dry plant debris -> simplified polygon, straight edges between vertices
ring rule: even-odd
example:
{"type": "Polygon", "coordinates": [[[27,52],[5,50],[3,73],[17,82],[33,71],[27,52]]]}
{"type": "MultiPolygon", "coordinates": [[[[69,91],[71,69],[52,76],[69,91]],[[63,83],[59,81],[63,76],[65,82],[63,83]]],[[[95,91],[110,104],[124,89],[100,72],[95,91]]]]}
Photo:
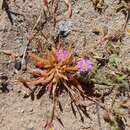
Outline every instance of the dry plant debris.
{"type": "Polygon", "coordinates": [[[12,60],[14,61],[17,57],[19,55],[15,53],[11,50],[0,50],[0,52],[6,54],[6,55],[10,55],[12,60]]]}
{"type": "Polygon", "coordinates": [[[67,49],[67,50],[62,47],[58,47],[57,49],[54,48],[53,47],[51,51],[47,50],[46,50],[44,55],[40,57],[35,54],[31,53],[29,55],[35,62],[36,69],[33,70],[32,73],[34,80],[28,80],[20,78],[19,79],[23,84],[24,86],[29,88],[32,92],[32,89],[29,87],[32,85],[39,85],[43,87],[44,89],[46,86],[48,93],[49,91],[49,95],[52,96],[53,102],[53,106],[51,122],[52,122],[54,116],[54,112],[56,100],[63,90],[66,90],[69,94],[72,101],[73,102],[76,104],[79,100],[83,100],[85,96],[85,93],[81,83],[80,84],[80,80],[78,78],[77,73],[83,73],[87,75],[92,67],[93,66],[90,60],[81,58],[82,59],[76,59],[78,58],[74,56],[72,51],[71,48],[67,49]]]}
{"type": "Polygon", "coordinates": [[[49,51],[47,50],[43,57],[40,57],[34,54],[30,53],[29,55],[35,62],[37,69],[33,70],[32,73],[36,78],[36,80],[27,80],[27,84],[37,85],[39,84],[46,85],[48,89],[49,93],[55,95],[56,89],[59,89],[62,85],[65,86],[65,87],[71,95],[74,100],[77,99],[73,96],[75,95],[80,96],[84,93],[80,84],[77,78],[76,79],[76,74],[78,71],[83,72],[89,72],[89,71],[92,67],[92,65],[90,61],[89,60],[81,59],[77,62],[77,66],[76,63],[76,58],[73,56],[72,51],[68,50],[59,49],[57,50],[53,48],[51,51],[49,51]]]}
{"type": "MultiPolygon", "coordinates": [[[[93,65],[89,58],[80,58],[79,54],[76,57],[73,53],[72,46],[67,49],[59,44],[58,40],[56,43],[58,47],[46,50],[41,54],[42,49],[38,52],[40,54],[28,53],[29,51],[28,46],[31,46],[30,43],[36,34],[39,35],[38,31],[44,28],[37,30],[37,32],[29,38],[22,58],[22,62],[17,61],[16,58],[19,56],[10,50],[0,50],[0,52],[10,56],[16,61],[15,68],[22,71],[21,68],[28,55],[35,63],[33,70],[31,66],[29,69],[31,72],[31,76],[25,69],[24,74],[29,74],[30,78],[28,79],[20,77],[19,81],[23,83],[24,86],[30,90],[29,95],[25,95],[25,97],[36,95],[39,100],[38,94],[42,96],[44,92],[49,93],[49,96],[52,100],[52,108],[51,119],[47,121],[45,126],[45,130],[53,129],[53,124],[52,122],[54,118],[56,106],[59,102],[59,97],[65,89],[71,100],[71,105],[73,113],[75,113],[74,107],[76,107],[82,121],[83,119],[80,110],[84,113],[88,104],[87,98],[92,104],[97,105],[96,110],[99,128],[103,130],[102,125],[100,111],[99,107],[105,110],[103,117],[106,122],[110,124],[111,129],[116,130],[120,130],[125,129],[125,125],[129,127],[130,126],[126,121],[126,114],[122,113],[122,109],[127,109],[130,114],[130,104],[128,100],[130,96],[129,90],[130,76],[130,66],[123,66],[120,60],[120,53],[122,46],[121,42],[117,42],[124,36],[124,31],[128,22],[130,11],[130,0],[120,0],[118,4],[119,7],[116,12],[121,11],[126,15],[126,19],[125,23],[121,29],[114,30],[110,31],[107,27],[97,27],[92,31],[97,34],[101,34],[101,39],[96,45],[95,50],[92,48],[92,54],[95,55],[95,64],[93,65]],[[106,99],[109,95],[112,100],[112,105],[107,106],[106,99]],[[127,101],[125,101],[118,103],[116,100],[120,101],[119,97],[127,97],[127,101]],[[103,49],[101,56],[97,51],[94,51],[98,48],[103,49]],[[87,96],[86,89],[88,89],[89,93],[87,96]],[[104,47],[100,44],[98,43],[103,43],[104,47]],[[105,45],[104,43],[109,43],[105,45]],[[85,85],[89,85],[86,87],[85,85]],[[89,72],[94,71],[91,73],[89,72]]],[[[58,11],[59,5],[60,0],[43,0],[43,7],[44,13],[46,17],[45,22],[46,25],[53,19],[56,25],[56,12],[58,11]]],[[[106,8],[104,0],[91,0],[95,9],[101,14],[106,8]]],[[[63,25],[59,26],[59,30],[58,35],[65,37],[71,30],[68,23],[63,25]]],[[[8,81],[8,77],[4,76],[0,76],[0,89],[3,92],[8,92],[8,87],[7,89],[8,81]]],[[[6,12],[11,22],[13,25],[12,14],[8,5],[8,1],[3,0],[3,8],[6,12]]],[[[68,16],[71,17],[72,13],[72,9],[71,0],[64,0],[68,8],[68,16]]],[[[41,13],[31,31],[32,35],[42,18],[41,13]]],[[[48,39],[45,35],[46,43],[48,43],[48,39]]],[[[87,117],[91,118],[85,113],[87,117]]],[[[88,57],[90,56],[87,54],[88,57]]]]}
{"type": "Polygon", "coordinates": [[[93,4],[95,10],[97,10],[100,14],[104,11],[106,11],[104,10],[108,7],[107,6],[104,1],[105,0],[91,0],[93,4]]]}
{"type": "Polygon", "coordinates": [[[117,10],[117,12],[121,11],[126,17],[126,18],[123,28],[125,30],[130,17],[130,1],[128,0],[120,0],[119,3],[117,10]]]}
{"type": "Polygon", "coordinates": [[[102,42],[108,43],[110,41],[121,41],[122,37],[124,36],[124,32],[120,30],[117,30],[109,32],[107,35],[105,35],[101,41],[102,42]]]}
{"type": "Polygon", "coordinates": [[[9,89],[7,88],[8,84],[8,77],[5,75],[0,75],[0,93],[1,91],[4,92],[9,92],[9,89]]]}
{"type": "MultiPolygon", "coordinates": [[[[55,14],[58,8],[59,2],[61,0],[43,0],[44,5],[43,8],[44,6],[44,11],[48,11],[50,15],[51,13],[55,14]],[[51,10],[50,12],[49,3],[52,2],[52,5],[51,10]]],[[[66,4],[68,7],[68,14],[70,18],[72,15],[72,11],[71,0],[64,0],[66,4]]]]}

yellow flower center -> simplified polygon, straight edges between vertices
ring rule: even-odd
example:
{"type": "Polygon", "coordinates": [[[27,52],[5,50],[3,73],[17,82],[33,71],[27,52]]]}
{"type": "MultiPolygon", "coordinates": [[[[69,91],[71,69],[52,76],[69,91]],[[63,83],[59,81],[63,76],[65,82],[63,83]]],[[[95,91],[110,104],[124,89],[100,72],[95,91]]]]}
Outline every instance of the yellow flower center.
{"type": "Polygon", "coordinates": [[[84,69],[88,68],[87,67],[87,64],[83,64],[82,67],[84,69]]]}
{"type": "Polygon", "coordinates": [[[53,130],[53,128],[49,128],[49,130],[53,130]]]}
{"type": "Polygon", "coordinates": [[[63,59],[65,58],[65,57],[63,53],[60,57],[63,59]]]}

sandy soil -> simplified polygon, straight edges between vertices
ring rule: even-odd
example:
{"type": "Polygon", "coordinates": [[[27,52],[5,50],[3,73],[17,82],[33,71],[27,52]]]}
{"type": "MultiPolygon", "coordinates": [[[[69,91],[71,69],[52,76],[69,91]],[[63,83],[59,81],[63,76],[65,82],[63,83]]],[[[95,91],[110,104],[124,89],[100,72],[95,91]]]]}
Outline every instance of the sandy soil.
{"type": "MultiPolygon", "coordinates": [[[[27,89],[21,84],[14,82],[15,79],[20,76],[21,72],[17,72],[14,66],[15,64],[12,60],[10,56],[0,52],[0,76],[8,76],[7,85],[8,91],[0,93],[0,130],[43,130],[43,125],[44,127],[46,121],[49,117],[51,112],[51,108],[52,104],[51,101],[46,94],[42,96],[39,100],[37,98],[33,101],[29,98],[25,99],[24,96],[26,92],[27,94],[27,89]]],[[[108,28],[108,31],[116,30],[120,30],[125,21],[125,16],[120,12],[116,13],[115,9],[117,6],[118,0],[105,0],[105,4],[103,7],[107,9],[101,14],[95,11],[91,1],[89,0],[72,0],[72,4],[73,12],[72,18],[68,18],[64,2],[61,2],[57,15],[58,24],[61,20],[71,21],[72,25],[72,29],[70,33],[67,37],[61,40],[74,43],[74,47],[75,51],[79,53],[83,53],[87,54],[93,48],[95,53],[101,56],[103,55],[103,50],[100,46],[94,49],[96,45],[100,39],[102,35],[97,35],[92,32],[97,27],[104,27],[108,28]]],[[[27,42],[27,37],[29,33],[36,21],[38,17],[41,13],[42,7],[42,0],[29,0],[24,2],[21,0],[16,0],[16,2],[8,1],[9,5],[11,11],[19,13],[21,15],[12,15],[13,21],[13,26],[10,22],[5,11],[0,8],[0,49],[5,50],[11,50],[17,54],[18,54],[17,60],[20,61],[24,50],[26,46],[27,42]]],[[[96,105],[89,101],[85,104],[89,105],[86,109],[90,118],[83,115],[84,119],[84,123],[83,124],[78,113],[76,118],[73,113],[69,104],[69,100],[68,96],[65,92],[60,98],[63,108],[63,112],[60,111],[57,106],[56,116],[54,120],[54,125],[57,130],[111,130],[110,125],[104,121],[102,117],[104,111],[99,108],[99,112],[101,119],[101,129],[98,121],[98,117],[96,105]],[[59,123],[58,118],[62,120],[64,127],[59,123]]],[[[129,63],[130,53],[130,34],[125,30],[125,35],[122,40],[123,45],[122,46],[119,57],[123,63],[121,64],[125,65],[129,63]]],[[[41,42],[44,48],[53,43],[49,40],[47,44],[42,34],[39,34],[31,43],[29,49],[34,52],[38,50],[34,43],[41,42]]],[[[43,29],[42,27],[42,31],[46,36],[50,31],[50,23],[45,23],[43,29]]],[[[44,23],[45,20],[44,15],[40,22],[44,23]]],[[[112,100],[108,98],[105,100],[109,102],[112,100]]],[[[55,31],[51,33],[55,36],[56,35],[55,31]]],[[[126,127],[127,128],[123,130],[129,130],[130,128],[126,127]]],[[[129,28],[130,24],[126,27],[129,28]]]]}

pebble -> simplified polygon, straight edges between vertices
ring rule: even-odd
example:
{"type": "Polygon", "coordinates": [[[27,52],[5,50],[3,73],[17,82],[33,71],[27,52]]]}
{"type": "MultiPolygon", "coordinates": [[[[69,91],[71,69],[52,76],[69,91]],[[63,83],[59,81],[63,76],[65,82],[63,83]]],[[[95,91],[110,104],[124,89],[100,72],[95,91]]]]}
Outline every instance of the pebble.
{"type": "Polygon", "coordinates": [[[71,32],[72,28],[72,22],[70,21],[61,21],[58,26],[57,34],[59,37],[63,37],[64,38],[65,37],[71,32]]]}
{"type": "Polygon", "coordinates": [[[16,61],[15,64],[15,69],[19,71],[21,68],[21,61],[16,61]]]}
{"type": "Polygon", "coordinates": [[[33,108],[30,108],[29,112],[33,112],[33,108]]]}
{"type": "Polygon", "coordinates": [[[24,113],[24,110],[22,108],[21,113],[24,113]]]}

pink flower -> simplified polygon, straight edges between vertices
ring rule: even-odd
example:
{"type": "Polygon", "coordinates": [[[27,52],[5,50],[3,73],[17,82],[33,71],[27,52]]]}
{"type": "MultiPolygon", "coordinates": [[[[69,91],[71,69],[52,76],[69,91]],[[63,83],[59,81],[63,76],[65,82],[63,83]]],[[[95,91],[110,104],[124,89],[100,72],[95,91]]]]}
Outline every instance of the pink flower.
{"type": "Polygon", "coordinates": [[[92,62],[91,64],[90,60],[86,59],[82,59],[78,61],[77,64],[77,68],[78,68],[80,72],[89,72],[89,71],[92,67],[92,62]]]}
{"type": "Polygon", "coordinates": [[[64,50],[60,50],[56,53],[56,57],[58,61],[62,62],[69,58],[70,55],[68,51],[64,50]]]}

